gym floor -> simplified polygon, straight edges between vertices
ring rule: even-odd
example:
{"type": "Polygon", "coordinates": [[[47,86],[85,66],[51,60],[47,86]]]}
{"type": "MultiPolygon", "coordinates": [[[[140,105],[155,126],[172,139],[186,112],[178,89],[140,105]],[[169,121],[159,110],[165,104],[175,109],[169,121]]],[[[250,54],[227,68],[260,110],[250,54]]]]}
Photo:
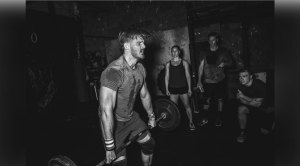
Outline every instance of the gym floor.
{"type": "MultiPolygon", "coordinates": [[[[223,127],[216,128],[211,118],[207,126],[200,127],[196,125],[197,128],[194,132],[189,130],[186,114],[183,110],[182,106],[178,106],[181,112],[181,124],[173,131],[169,132],[163,131],[157,127],[151,130],[151,132],[156,141],[156,147],[154,155],[153,166],[165,166],[169,165],[180,166],[196,166],[200,165],[211,166],[246,166],[259,165],[270,166],[274,165],[274,146],[273,133],[266,135],[261,134],[257,125],[255,125],[255,121],[249,124],[252,126],[249,130],[249,140],[242,144],[235,142],[238,132],[238,124],[236,116],[236,112],[230,103],[226,103],[224,107],[223,115],[223,127]]],[[[72,110],[72,114],[65,113],[60,116],[48,114],[42,114],[36,117],[32,122],[30,136],[28,137],[27,160],[27,165],[34,166],[47,166],[48,161],[55,155],[65,155],[74,161],[77,166],[94,166],[104,159],[105,155],[102,143],[97,112],[97,102],[69,106],[53,106],[56,112],[62,111],[67,109],[72,110]]],[[[127,149],[128,166],[141,166],[140,149],[137,143],[132,143],[127,149]]],[[[201,119],[200,114],[194,114],[195,125],[201,119]]],[[[146,111],[141,111],[141,116],[146,111]]]]}

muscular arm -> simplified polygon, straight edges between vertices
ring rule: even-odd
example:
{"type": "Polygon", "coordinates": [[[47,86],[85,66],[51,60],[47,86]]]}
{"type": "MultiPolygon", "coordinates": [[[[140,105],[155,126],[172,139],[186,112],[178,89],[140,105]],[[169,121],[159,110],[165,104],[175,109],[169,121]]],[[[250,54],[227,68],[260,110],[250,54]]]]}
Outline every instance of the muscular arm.
{"type": "Polygon", "coordinates": [[[260,107],[263,101],[263,98],[251,98],[246,96],[241,93],[237,95],[237,97],[240,101],[241,103],[255,107],[260,107]]]}
{"type": "Polygon", "coordinates": [[[145,82],[142,87],[140,93],[141,100],[143,105],[145,109],[148,114],[148,117],[150,117],[154,115],[153,113],[153,109],[152,105],[151,98],[150,94],[147,88],[146,82],[145,82]]]}
{"type": "Polygon", "coordinates": [[[168,90],[169,80],[169,68],[170,64],[168,63],[167,62],[165,69],[165,73],[166,71],[165,76],[165,86],[166,90],[168,90]]]}
{"type": "Polygon", "coordinates": [[[116,91],[113,90],[109,88],[105,87],[102,86],[100,90],[99,101],[99,106],[98,113],[100,120],[100,125],[102,132],[102,133],[104,140],[113,138],[113,131],[114,123],[113,110],[115,105],[116,99],[116,91]]]}
{"type": "Polygon", "coordinates": [[[200,63],[198,70],[198,83],[202,82],[201,81],[201,79],[203,74],[204,60],[204,58],[200,63]]]}
{"type": "Polygon", "coordinates": [[[185,69],[185,73],[188,85],[189,89],[190,91],[191,89],[191,79],[190,75],[189,66],[187,62],[185,61],[183,61],[183,64],[185,69]]]}

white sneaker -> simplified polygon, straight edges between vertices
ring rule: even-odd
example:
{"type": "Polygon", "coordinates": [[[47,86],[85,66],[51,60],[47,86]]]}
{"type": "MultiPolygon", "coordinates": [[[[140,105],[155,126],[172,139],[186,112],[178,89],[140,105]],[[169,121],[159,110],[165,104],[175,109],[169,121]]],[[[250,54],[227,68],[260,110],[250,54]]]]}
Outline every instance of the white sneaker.
{"type": "Polygon", "coordinates": [[[245,133],[241,133],[237,138],[237,142],[240,143],[244,143],[245,142],[247,137],[245,133]]]}

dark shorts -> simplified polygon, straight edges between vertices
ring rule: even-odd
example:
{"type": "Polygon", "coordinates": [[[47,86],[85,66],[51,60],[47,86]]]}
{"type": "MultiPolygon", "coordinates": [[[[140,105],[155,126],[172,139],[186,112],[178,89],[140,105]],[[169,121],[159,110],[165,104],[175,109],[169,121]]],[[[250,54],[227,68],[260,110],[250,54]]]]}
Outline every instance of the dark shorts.
{"type": "Polygon", "coordinates": [[[223,80],[218,83],[205,83],[203,84],[204,92],[204,97],[210,98],[214,98],[218,99],[223,98],[227,95],[225,95],[226,93],[226,84],[225,80],[223,80]]]}
{"type": "Polygon", "coordinates": [[[247,107],[252,118],[254,118],[255,122],[256,123],[260,125],[260,127],[271,130],[272,126],[274,119],[274,110],[271,108],[259,107],[255,107],[243,104],[244,103],[239,103],[239,106],[243,106],[247,107]]]}
{"type": "Polygon", "coordinates": [[[174,88],[170,87],[168,88],[170,93],[173,94],[183,94],[188,93],[188,87],[186,86],[187,87],[174,88]]]}
{"type": "Polygon", "coordinates": [[[269,107],[256,107],[248,105],[241,103],[238,101],[238,106],[244,106],[248,108],[250,113],[257,114],[258,112],[258,114],[262,113],[266,114],[271,113],[274,111],[268,108],[271,108],[269,107]]]}
{"type": "MultiPolygon", "coordinates": [[[[118,121],[116,121],[115,126],[116,126],[115,131],[115,136],[116,148],[120,147],[122,145],[129,139],[133,137],[142,131],[147,127],[145,123],[139,116],[136,112],[134,112],[132,118],[128,121],[124,122],[118,121]]],[[[119,153],[118,152],[117,157],[124,156],[126,155],[126,148],[119,153]]],[[[146,131],[145,133],[140,136],[137,140],[141,140],[142,139],[147,135],[149,131],[146,131]]]]}

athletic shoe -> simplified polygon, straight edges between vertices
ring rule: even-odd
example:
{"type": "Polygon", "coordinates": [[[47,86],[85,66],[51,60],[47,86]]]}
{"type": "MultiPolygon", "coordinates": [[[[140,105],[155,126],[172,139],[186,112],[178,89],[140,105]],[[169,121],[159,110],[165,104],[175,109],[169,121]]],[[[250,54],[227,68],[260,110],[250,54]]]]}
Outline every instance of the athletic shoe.
{"type": "Polygon", "coordinates": [[[205,118],[203,119],[199,122],[198,123],[199,126],[201,127],[207,124],[208,123],[208,119],[205,118]]]}
{"type": "Polygon", "coordinates": [[[190,129],[191,131],[195,130],[195,127],[193,123],[190,123],[190,129]]]}
{"type": "Polygon", "coordinates": [[[222,120],[221,119],[217,119],[215,123],[216,128],[217,127],[221,127],[222,125],[222,120]]]}
{"type": "Polygon", "coordinates": [[[240,143],[244,143],[246,141],[247,137],[247,136],[243,131],[237,138],[237,142],[240,143]]]}
{"type": "Polygon", "coordinates": [[[264,135],[268,135],[270,132],[270,131],[264,128],[260,128],[260,132],[264,135]]]}

